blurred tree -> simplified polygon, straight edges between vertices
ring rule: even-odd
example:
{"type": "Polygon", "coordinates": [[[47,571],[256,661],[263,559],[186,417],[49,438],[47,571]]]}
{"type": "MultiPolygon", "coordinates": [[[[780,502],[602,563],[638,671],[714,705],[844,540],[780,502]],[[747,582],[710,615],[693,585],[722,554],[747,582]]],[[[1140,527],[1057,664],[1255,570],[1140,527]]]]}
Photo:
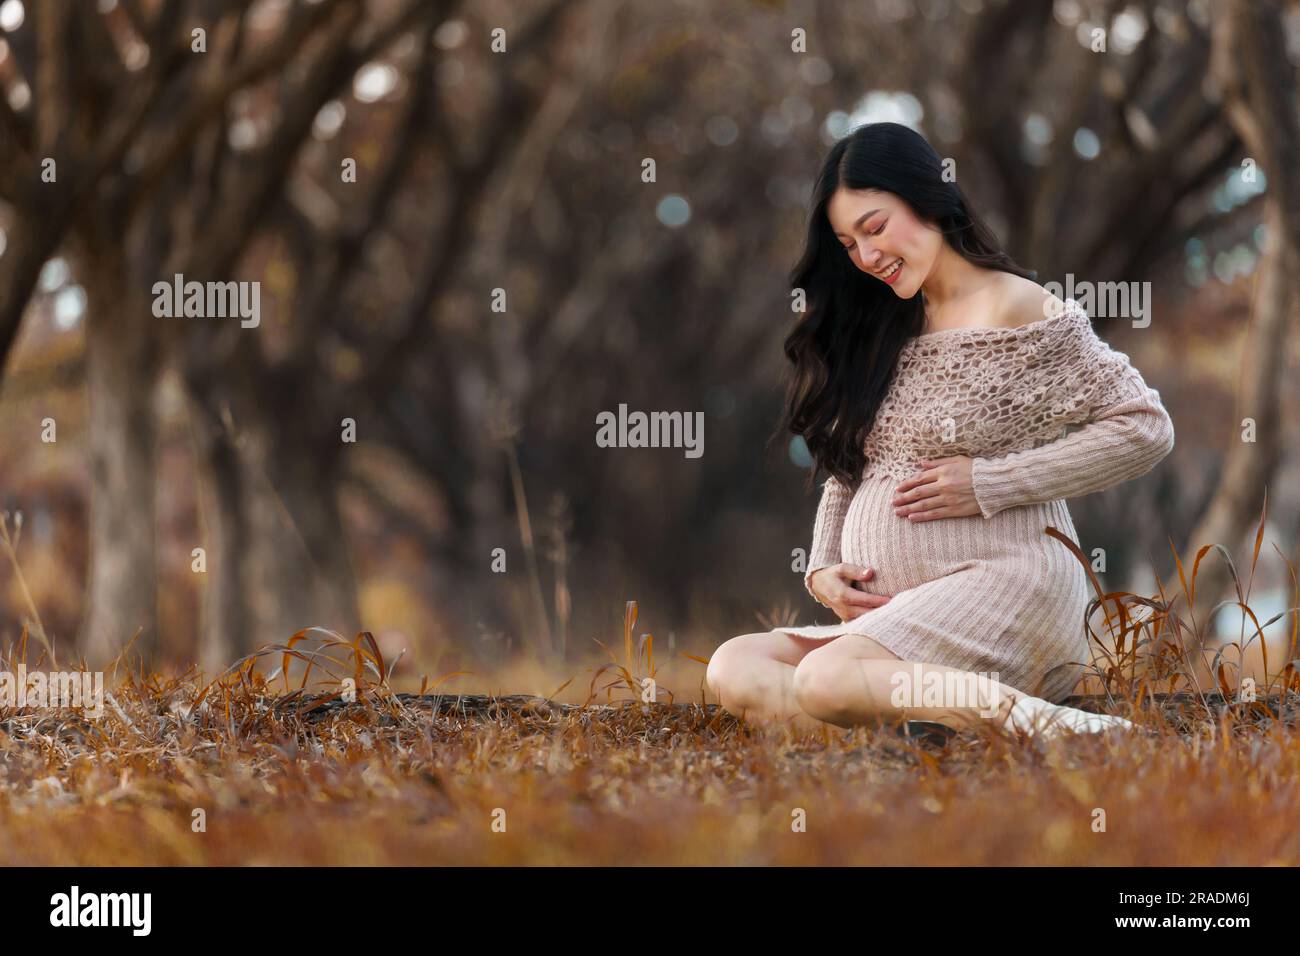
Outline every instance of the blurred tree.
{"type": "MultiPolygon", "coordinates": [[[[1297,71],[1287,54],[1283,4],[1274,0],[1225,0],[1216,7],[1214,31],[1214,78],[1222,89],[1224,111],[1245,144],[1247,157],[1269,176],[1264,211],[1266,242],[1251,306],[1250,325],[1243,353],[1235,419],[1228,440],[1226,459],[1213,500],[1191,535],[1192,544],[1198,548],[1221,544],[1234,557],[1264,507],[1264,492],[1282,456],[1280,393],[1293,323],[1300,310],[1300,183],[1300,106],[1297,102],[1297,71]],[[1247,418],[1253,423],[1253,439],[1246,442],[1242,432],[1247,418]]],[[[1216,555],[1203,564],[1196,584],[1202,621],[1231,584],[1230,566],[1216,555]]]]}
{"type": "Polygon", "coordinates": [[[357,0],[294,2],[273,38],[251,49],[247,41],[252,2],[155,3],[149,11],[131,0],[88,14],[67,0],[29,6],[31,28],[10,34],[21,75],[36,78],[30,104],[21,114],[6,103],[0,115],[11,131],[3,186],[14,213],[3,267],[14,280],[0,301],[0,349],[7,349],[41,263],[65,238],[71,244],[87,294],[87,375],[92,486],[90,584],[80,643],[89,660],[101,662],[114,655],[138,628],[145,652],[156,647],[155,444],[153,393],[166,345],[184,339],[177,324],[158,326],[147,291],[178,262],[171,244],[174,220],[186,221],[204,240],[184,269],[198,276],[225,276],[254,234],[254,227],[316,112],[311,108],[420,15],[436,14],[438,8],[409,1],[393,19],[356,40],[365,7],[357,0]],[[233,184],[237,200],[217,206],[209,192],[194,196],[178,192],[173,179],[201,145],[222,155],[227,108],[235,95],[284,69],[314,39],[320,47],[297,87],[287,81],[279,130],[233,184]],[[53,159],[59,178],[49,184],[39,177],[44,159],[53,159]],[[206,31],[202,50],[196,49],[195,30],[206,31]]]}
{"type": "MultiPolygon", "coordinates": [[[[274,338],[248,335],[234,325],[209,325],[186,335],[184,373],[207,422],[206,444],[215,493],[210,518],[222,541],[243,541],[243,546],[223,547],[219,567],[222,614],[238,614],[243,626],[213,622],[204,658],[215,661],[285,635],[323,612],[353,628],[360,622],[338,499],[348,445],[339,440],[343,418],[352,418],[367,434],[408,445],[412,439],[381,421],[399,395],[405,371],[440,334],[435,307],[455,279],[495,173],[509,166],[543,97],[555,57],[546,47],[576,5],[551,2],[510,34],[507,65],[493,71],[499,88],[467,118],[475,130],[457,129],[433,86],[439,52],[431,36],[451,8],[423,6],[403,100],[389,130],[357,130],[364,140],[344,139],[350,152],[367,140],[383,142],[379,161],[360,187],[338,185],[338,157],[294,169],[284,166],[271,193],[249,199],[244,176],[222,177],[230,193],[213,197],[219,210],[242,205],[251,219],[268,209],[267,232],[281,237],[296,280],[287,311],[292,318],[274,338]],[[400,300],[355,278],[377,262],[373,247],[388,241],[385,229],[395,202],[416,172],[432,179],[439,194],[432,203],[413,196],[422,228],[409,267],[410,286],[400,300]],[[302,196],[314,196],[324,210],[306,208],[302,196]]],[[[493,463],[469,452],[487,447],[466,440],[476,425],[455,414],[454,380],[441,354],[436,435],[443,454],[420,461],[450,505],[454,525],[437,550],[440,562],[483,568],[489,554],[473,504],[466,495],[493,474],[493,463]]],[[[253,232],[253,222],[231,223],[228,230],[204,231],[190,254],[185,276],[225,275],[234,262],[210,252],[214,231],[237,237],[253,232]]],[[[301,143],[338,84],[321,85],[307,105],[281,107],[276,113],[297,123],[284,142],[301,143]]],[[[483,588],[470,589],[486,618],[499,620],[483,588]]],[[[429,434],[428,405],[411,431],[429,434]]],[[[349,78],[368,57],[355,57],[340,78],[349,78]]],[[[249,169],[265,171],[266,158],[253,157],[249,169]]]]}
{"type": "MultiPolygon", "coordinates": [[[[0,193],[8,202],[8,248],[0,259],[0,358],[6,352],[44,260],[66,248],[86,286],[94,509],[85,648],[102,658],[140,626],[155,636],[155,383],[179,372],[196,436],[209,560],[201,656],[209,667],[310,623],[359,624],[353,554],[339,495],[360,490],[392,525],[418,535],[458,641],[472,648],[471,626],[543,633],[532,598],[512,609],[501,579],[484,571],[491,549],[517,541],[508,459],[489,426],[495,395],[518,416],[513,442],[532,502],[562,491],[574,504],[574,587],[620,613],[625,597],[661,601],[671,622],[728,600],[752,607],[755,580],[777,581],[806,536],[814,503],[789,508],[798,484],[785,449],[765,461],[761,444],[779,407],[780,345],[790,313],[784,278],[800,244],[810,180],[829,141],[872,113],[872,96],[913,96],[920,124],[1017,256],[1046,280],[1179,280],[1185,239],[1252,224],[1262,199],[1219,210],[1206,199],[1240,161],[1244,126],[1202,93],[1213,37],[1197,3],[1080,4],[1076,23],[1062,22],[1061,5],[1015,0],[966,7],[902,3],[699,6],[708,16],[689,20],[676,5],[481,1],[465,11],[449,0],[195,0],[167,3],[120,0],[92,16],[52,0],[9,36],[18,72],[33,79],[30,103],[0,97],[0,193]],[[153,319],[146,289],[179,271],[189,280],[261,279],[267,293],[265,325],[153,319]],[[613,453],[594,444],[594,415],[618,408],[705,410],[708,455],[690,462],[671,449],[613,453]],[[436,498],[445,518],[418,524],[393,500],[389,463],[364,447],[395,449],[436,498]],[[1097,52],[1079,41],[1087,23],[1107,28],[1140,14],[1146,26],[1128,51],[1097,52]],[[368,66],[391,77],[377,103],[347,96],[368,66]],[[42,156],[58,156],[58,188],[36,187],[42,156]],[[508,53],[490,51],[490,30],[508,25],[508,53]],[[340,442],[341,419],[357,421],[361,445],[340,442]],[[358,159],[358,182],[341,182],[340,161],[358,159]],[[809,53],[791,52],[793,28],[808,31],[809,53]],[[206,29],[207,53],[189,49],[194,26],[206,29]],[[488,308],[496,288],[507,292],[506,313],[488,308]]],[[[1185,537],[1211,493],[1172,470],[1074,506],[1082,536],[1106,544],[1117,580],[1141,553],[1185,537]]],[[[591,631],[603,621],[598,608],[571,629],[591,631]]],[[[1272,472],[1262,457],[1243,488],[1272,472]]]]}

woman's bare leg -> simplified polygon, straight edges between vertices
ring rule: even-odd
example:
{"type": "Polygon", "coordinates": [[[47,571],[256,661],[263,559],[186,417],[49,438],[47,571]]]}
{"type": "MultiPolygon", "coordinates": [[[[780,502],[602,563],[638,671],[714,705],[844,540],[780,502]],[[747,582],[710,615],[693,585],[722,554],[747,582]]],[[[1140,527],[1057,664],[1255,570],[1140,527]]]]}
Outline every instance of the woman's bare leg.
{"type": "MultiPolygon", "coordinates": [[[[723,708],[749,722],[768,727],[783,725],[796,730],[813,730],[823,728],[826,723],[805,712],[797,701],[793,685],[796,668],[807,655],[844,638],[812,639],[777,631],[741,635],[725,642],[711,656],[706,675],[707,684],[723,708]]],[[[858,649],[864,653],[873,653],[898,661],[886,648],[872,642],[874,648],[863,646],[858,649]]]]}
{"type": "Polygon", "coordinates": [[[805,654],[793,672],[792,689],[796,704],[808,715],[837,726],[848,727],[880,721],[911,720],[936,722],[960,730],[991,721],[1000,727],[1005,723],[1008,712],[1017,699],[1029,695],[997,680],[994,674],[980,674],[936,664],[882,658],[879,652],[883,646],[863,635],[843,635],[830,644],[805,654]],[[922,706],[933,702],[923,696],[928,686],[938,694],[937,706],[922,706]]]}

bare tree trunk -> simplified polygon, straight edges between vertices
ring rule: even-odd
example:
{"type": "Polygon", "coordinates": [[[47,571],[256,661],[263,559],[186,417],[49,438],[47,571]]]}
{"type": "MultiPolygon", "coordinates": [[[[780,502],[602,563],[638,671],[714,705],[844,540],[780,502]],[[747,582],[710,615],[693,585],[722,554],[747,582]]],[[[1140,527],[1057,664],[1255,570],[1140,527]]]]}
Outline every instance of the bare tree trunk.
{"type": "Polygon", "coordinates": [[[540,629],[542,622],[532,620],[537,611],[523,611],[523,618],[513,612],[512,596],[527,593],[529,570],[517,523],[511,524],[505,509],[504,460],[500,449],[485,443],[470,451],[473,470],[467,497],[472,522],[463,535],[463,562],[459,574],[470,582],[465,596],[474,600],[464,602],[466,625],[470,628],[461,643],[490,665],[500,664],[510,652],[526,645],[544,653],[540,629]],[[492,571],[493,553],[496,548],[503,548],[506,556],[506,573],[492,571]]]}
{"type": "Polygon", "coordinates": [[[150,659],[158,648],[155,558],[155,425],[152,402],[157,370],[155,322],[146,302],[131,293],[125,279],[127,269],[115,246],[107,242],[88,242],[82,270],[88,299],[86,360],[89,415],[88,439],[91,469],[89,600],[82,626],[81,646],[89,663],[102,664],[112,660],[138,631],[142,632],[132,649],[150,659]]]}
{"type": "MultiPolygon", "coordinates": [[[[1300,125],[1296,121],[1295,71],[1287,59],[1279,5],[1267,0],[1223,0],[1214,29],[1214,70],[1225,91],[1225,110],[1252,157],[1269,178],[1264,212],[1268,241],[1261,260],[1247,341],[1244,349],[1236,423],[1219,485],[1207,512],[1192,534],[1192,548],[1218,543],[1234,554],[1256,522],[1263,503],[1265,486],[1280,457],[1280,388],[1290,323],[1297,302],[1295,273],[1300,263],[1300,186],[1292,173],[1300,166],[1300,125]],[[1255,420],[1255,442],[1241,441],[1237,430],[1247,418],[1255,420]]],[[[1231,578],[1225,562],[1207,556],[1197,580],[1198,622],[1226,590],[1231,578]]]]}
{"type": "MultiPolygon", "coordinates": [[[[1297,261],[1285,247],[1277,205],[1270,202],[1266,219],[1269,243],[1260,263],[1250,329],[1243,352],[1237,409],[1223,471],[1210,506],[1193,531],[1191,542],[1195,551],[1206,545],[1221,544],[1237,559],[1237,549],[1256,527],[1264,503],[1265,489],[1281,458],[1279,391],[1292,298],[1291,284],[1297,261]],[[1254,442],[1243,440],[1241,422],[1251,418],[1255,424],[1254,442]]],[[[1223,597],[1231,582],[1229,567],[1218,555],[1207,555],[1200,567],[1196,580],[1198,621],[1223,597]]],[[[1238,570],[1245,575],[1247,568],[1239,565],[1238,570]]]]}
{"type": "Polygon", "coordinates": [[[44,263],[56,248],[62,235],[62,228],[52,224],[30,222],[30,215],[23,215],[7,232],[4,254],[0,256],[0,374],[2,376],[9,350],[16,338],[21,320],[44,263]]]}
{"type": "Polygon", "coordinates": [[[338,500],[337,450],[318,441],[290,440],[275,423],[257,423],[249,431],[244,451],[244,498],[248,505],[248,573],[251,620],[236,653],[245,653],[265,643],[281,642],[306,626],[325,626],[351,638],[361,626],[354,576],[338,500]]]}
{"type": "Polygon", "coordinates": [[[198,661],[204,672],[216,675],[235,661],[246,646],[250,622],[244,568],[249,542],[244,480],[238,450],[222,423],[220,413],[211,409],[202,398],[193,397],[191,405],[198,445],[197,462],[204,486],[203,515],[204,540],[200,544],[207,554],[207,574],[199,636],[198,661]]]}

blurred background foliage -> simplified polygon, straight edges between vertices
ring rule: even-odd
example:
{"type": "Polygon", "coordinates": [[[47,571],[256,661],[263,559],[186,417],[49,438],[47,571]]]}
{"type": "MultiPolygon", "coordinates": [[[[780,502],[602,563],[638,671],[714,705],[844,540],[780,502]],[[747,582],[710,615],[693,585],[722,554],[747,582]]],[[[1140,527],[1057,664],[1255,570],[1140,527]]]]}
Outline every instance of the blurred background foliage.
{"type": "MultiPolygon", "coordinates": [[[[1299,220],[1295,65],[1300,61],[1300,11],[1295,3],[1191,0],[864,0],[857,2],[550,0],[2,0],[0,21],[0,504],[26,518],[18,555],[46,630],[59,643],[102,661],[131,639],[161,660],[217,666],[308,625],[373,631],[389,657],[406,647],[403,668],[433,673],[529,650],[551,661],[617,637],[630,599],[660,648],[706,655],[727,637],[785,620],[813,621],[795,551],[808,548],[815,505],[800,440],[769,440],[782,404],[782,340],[792,323],[787,276],[802,243],[811,180],[828,145],[863,121],[904,121],[927,135],[1015,258],[1047,282],[1151,282],[1151,326],[1099,317],[1096,329],[1159,389],[1178,430],[1176,452],[1145,478],[1071,503],[1084,550],[1105,549],[1107,586],[1149,592],[1203,543],[1248,548],[1268,488],[1269,520],[1252,602],[1263,618],[1293,603],[1288,572],[1299,522],[1294,375],[1299,220]],[[151,286],[180,272],[189,280],[259,280],[262,320],[154,318],[151,286]],[[596,414],[628,409],[705,412],[705,453],[596,447],[596,414]],[[1240,441],[1242,418],[1259,422],[1258,442],[1240,441]],[[341,441],[343,419],[355,420],[357,443],[341,441]],[[493,549],[505,549],[506,572],[492,571],[493,549]]],[[[30,611],[10,566],[0,570],[0,642],[16,640],[30,611]]]]}

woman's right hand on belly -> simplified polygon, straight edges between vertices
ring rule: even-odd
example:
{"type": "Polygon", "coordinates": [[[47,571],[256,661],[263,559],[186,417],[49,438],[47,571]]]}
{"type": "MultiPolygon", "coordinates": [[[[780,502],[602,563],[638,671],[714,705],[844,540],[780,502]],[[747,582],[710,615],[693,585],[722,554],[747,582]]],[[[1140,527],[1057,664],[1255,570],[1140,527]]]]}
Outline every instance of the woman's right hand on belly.
{"type": "Polygon", "coordinates": [[[874,608],[882,606],[890,600],[889,596],[870,594],[853,586],[854,581],[864,581],[874,576],[874,570],[849,563],[841,563],[820,569],[812,574],[809,579],[810,588],[818,599],[836,613],[842,621],[849,621],[874,608]]]}

